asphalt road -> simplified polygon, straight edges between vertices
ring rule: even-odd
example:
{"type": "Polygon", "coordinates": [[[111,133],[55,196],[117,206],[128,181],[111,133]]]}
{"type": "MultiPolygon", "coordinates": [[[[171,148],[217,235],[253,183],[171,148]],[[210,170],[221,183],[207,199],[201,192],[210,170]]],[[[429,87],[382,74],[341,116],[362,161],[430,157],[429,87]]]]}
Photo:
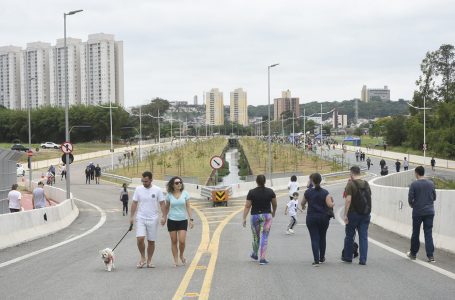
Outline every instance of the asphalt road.
{"type": "MultiPolygon", "coordinates": [[[[173,267],[168,234],[164,228],[160,228],[154,260],[156,269],[135,269],[139,257],[135,241],[134,232],[129,234],[116,250],[116,270],[107,273],[97,251],[107,247],[113,247],[128,228],[128,218],[122,216],[119,198],[120,187],[103,181],[100,185],[86,185],[82,171],[86,162],[76,163],[73,170],[81,170],[81,176],[73,176],[72,189],[74,196],[87,202],[77,202],[80,209],[80,215],[71,226],[51,236],[0,251],[0,298],[5,299],[145,299],[179,299],[183,298],[218,299],[434,299],[455,299],[455,255],[439,251],[435,252],[436,264],[431,264],[421,261],[426,257],[422,247],[418,257],[422,260],[414,262],[405,258],[404,254],[409,248],[409,239],[403,238],[374,226],[370,227],[369,255],[366,267],[358,265],[356,260],[351,264],[341,263],[340,258],[344,235],[344,226],[332,219],[328,232],[326,263],[317,268],[311,266],[312,258],[309,235],[305,223],[305,213],[299,214],[294,236],[285,234],[288,218],[283,211],[288,198],[286,192],[279,192],[278,211],[272,226],[267,257],[270,261],[269,265],[261,266],[249,258],[251,243],[251,230],[241,226],[241,215],[244,199],[230,199],[228,207],[213,207],[207,200],[193,200],[195,227],[188,232],[186,257],[191,263],[186,266],[173,267]],[[56,248],[26,258],[22,257],[79,236],[102,222],[101,226],[90,234],[56,248]],[[19,261],[11,263],[14,258],[19,261]],[[106,218],[102,224],[104,214],[106,218]]],[[[344,182],[327,186],[330,193],[334,195],[336,204],[335,213],[341,213],[344,182]]],[[[101,158],[94,161],[101,163],[111,158],[101,158]]],[[[57,179],[57,186],[65,183],[57,179]]]]}

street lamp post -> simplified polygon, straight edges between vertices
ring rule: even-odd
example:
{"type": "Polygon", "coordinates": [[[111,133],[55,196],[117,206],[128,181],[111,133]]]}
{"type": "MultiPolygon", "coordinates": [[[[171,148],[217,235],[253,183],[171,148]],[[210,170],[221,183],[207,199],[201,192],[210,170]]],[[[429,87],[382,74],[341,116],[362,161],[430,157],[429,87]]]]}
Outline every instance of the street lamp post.
{"type": "Polygon", "coordinates": [[[271,179],[272,165],[271,144],[271,117],[270,96],[270,69],[274,67],[279,65],[279,63],[275,64],[272,64],[267,67],[268,71],[268,168],[267,172],[272,187],[273,186],[272,177],[271,179]]]}
{"type": "Polygon", "coordinates": [[[424,162],[424,166],[426,166],[426,147],[427,149],[426,140],[426,110],[430,110],[432,108],[427,108],[426,105],[426,98],[424,95],[423,100],[423,108],[421,107],[417,107],[408,103],[407,104],[414,109],[423,110],[424,117],[424,121],[423,140],[423,146],[424,162]]]}
{"type": "MultiPolygon", "coordinates": [[[[28,106],[28,138],[29,146],[29,150],[30,152],[32,148],[31,145],[31,104],[32,106],[31,100],[32,100],[30,95],[28,102],[27,100],[28,106]]],[[[32,178],[32,156],[28,156],[29,177],[29,189],[31,192],[32,184],[31,186],[32,178]]],[[[28,90],[30,90],[31,82],[33,80],[35,80],[35,78],[29,78],[28,83],[29,83],[28,90]]]]}
{"type": "MultiPolygon", "coordinates": [[[[70,142],[69,129],[69,121],[68,112],[69,108],[68,89],[68,53],[66,35],[66,15],[73,15],[77,13],[84,11],[82,10],[75,10],[64,14],[64,41],[65,63],[65,137],[67,142],[70,142]]],[[[66,155],[66,198],[69,199],[71,195],[70,190],[70,178],[71,176],[69,160],[69,152],[66,155]]]]}
{"type": "Polygon", "coordinates": [[[160,136],[161,138],[160,129],[160,113],[158,109],[158,116],[154,116],[150,114],[148,114],[146,115],[150,117],[158,120],[158,148],[159,150],[157,151],[161,152],[161,143],[160,136]]]}
{"type": "Polygon", "coordinates": [[[109,106],[103,106],[98,104],[94,105],[101,108],[104,108],[109,109],[110,121],[110,144],[111,162],[111,169],[114,170],[114,157],[113,138],[113,130],[112,113],[112,109],[116,109],[119,107],[112,107],[112,104],[110,100],[109,101],[109,106]]]}

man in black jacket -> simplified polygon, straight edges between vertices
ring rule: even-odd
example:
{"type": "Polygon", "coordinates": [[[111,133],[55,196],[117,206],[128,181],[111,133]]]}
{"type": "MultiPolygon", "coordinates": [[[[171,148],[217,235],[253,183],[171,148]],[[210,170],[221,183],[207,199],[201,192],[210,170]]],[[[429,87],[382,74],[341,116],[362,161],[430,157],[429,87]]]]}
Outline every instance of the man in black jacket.
{"type": "Polygon", "coordinates": [[[423,222],[423,228],[425,239],[425,247],[428,260],[430,263],[435,262],[434,255],[434,247],[432,235],[433,221],[435,213],[434,202],[436,199],[436,194],[433,182],[424,178],[425,170],[421,165],[415,168],[415,176],[417,180],[412,183],[409,189],[408,198],[408,202],[413,210],[412,216],[413,220],[413,229],[411,239],[411,247],[407,255],[411,260],[415,260],[420,246],[420,242],[419,238],[421,225],[423,222]]]}

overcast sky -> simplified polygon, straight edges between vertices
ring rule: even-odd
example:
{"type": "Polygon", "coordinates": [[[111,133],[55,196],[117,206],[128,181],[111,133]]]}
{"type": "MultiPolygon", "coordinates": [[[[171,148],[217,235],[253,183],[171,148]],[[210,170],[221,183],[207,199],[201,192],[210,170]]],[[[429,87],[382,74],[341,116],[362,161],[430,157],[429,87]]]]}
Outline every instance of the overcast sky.
{"type": "Polygon", "coordinates": [[[229,104],[229,91],[241,87],[247,91],[249,105],[267,104],[267,65],[281,63],[271,71],[271,97],[279,97],[282,90],[290,89],[293,96],[300,97],[302,103],[313,101],[336,101],[359,98],[363,83],[372,88],[390,86],[392,99],[410,99],[420,72],[419,65],[426,52],[434,50],[444,43],[455,44],[455,1],[433,0],[358,0],[295,0],[186,0],[133,0],[125,1],[113,0],[79,1],[57,0],[11,1],[1,0],[0,19],[0,46],[13,45],[24,47],[27,42],[40,41],[55,43],[55,39],[63,37],[63,12],[84,8],[82,13],[67,17],[67,35],[86,41],[88,34],[101,32],[115,34],[116,39],[124,41],[125,106],[137,105],[157,96],[169,100],[186,100],[192,103],[194,95],[198,95],[201,104],[203,92],[215,87],[223,91],[225,104],[229,104]]]}

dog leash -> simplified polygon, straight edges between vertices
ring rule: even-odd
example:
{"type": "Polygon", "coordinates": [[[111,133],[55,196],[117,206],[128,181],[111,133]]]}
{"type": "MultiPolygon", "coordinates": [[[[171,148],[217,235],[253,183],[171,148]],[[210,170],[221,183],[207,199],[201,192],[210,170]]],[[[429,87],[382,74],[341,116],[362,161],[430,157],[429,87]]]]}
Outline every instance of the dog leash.
{"type": "Polygon", "coordinates": [[[129,232],[132,230],[133,226],[133,224],[130,224],[130,226],[128,230],[123,236],[120,240],[112,250],[113,252],[125,237],[128,233],[129,232]]]}

